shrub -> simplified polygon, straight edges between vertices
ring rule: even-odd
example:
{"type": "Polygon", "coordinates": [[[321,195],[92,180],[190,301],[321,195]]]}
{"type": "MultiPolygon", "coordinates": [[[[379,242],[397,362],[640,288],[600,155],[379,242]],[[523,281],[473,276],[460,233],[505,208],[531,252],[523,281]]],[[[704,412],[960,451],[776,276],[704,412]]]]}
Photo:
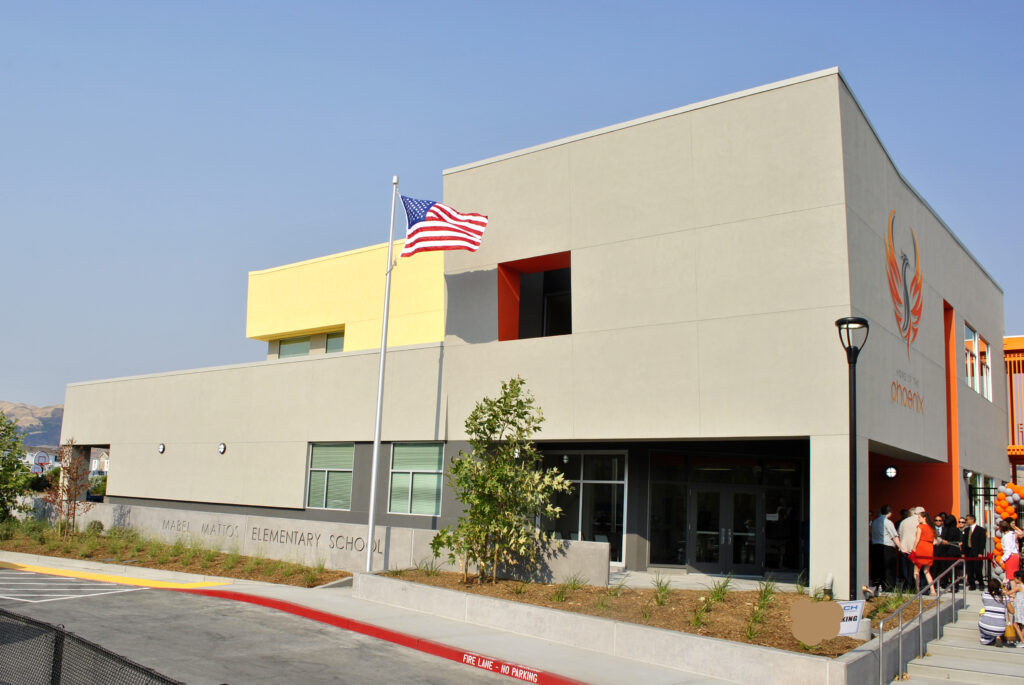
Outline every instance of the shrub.
{"type": "Polygon", "coordinates": [[[89,494],[98,496],[102,496],[106,494],[107,476],[103,475],[104,476],[93,476],[89,478],[89,494]]]}
{"type": "Polygon", "coordinates": [[[102,522],[97,520],[89,521],[86,526],[85,533],[91,536],[97,536],[101,534],[104,530],[104,526],[102,522]]]}

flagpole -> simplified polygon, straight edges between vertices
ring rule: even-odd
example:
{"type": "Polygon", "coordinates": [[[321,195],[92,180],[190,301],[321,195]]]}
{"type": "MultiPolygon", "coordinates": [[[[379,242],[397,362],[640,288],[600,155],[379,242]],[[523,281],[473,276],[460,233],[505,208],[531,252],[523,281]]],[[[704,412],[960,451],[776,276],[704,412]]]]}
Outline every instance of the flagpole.
{"type": "Polygon", "coordinates": [[[380,353],[378,388],[372,462],[367,544],[366,573],[372,573],[373,550],[377,492],[378,467],[381,438],[382,411],[389,312],[391,277],[393,266],[393,241],[395,214],[399,179],[397,175],[393,177],[393,189],[390,220],[385,290],[380,353]]]}

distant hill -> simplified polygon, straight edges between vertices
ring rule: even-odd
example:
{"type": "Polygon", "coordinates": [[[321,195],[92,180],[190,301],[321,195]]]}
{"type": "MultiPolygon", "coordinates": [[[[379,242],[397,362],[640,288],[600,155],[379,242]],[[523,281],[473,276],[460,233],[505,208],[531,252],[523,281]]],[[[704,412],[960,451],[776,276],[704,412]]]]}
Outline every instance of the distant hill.
{"type": "Polygon", "coordinates": [[[60,436],[63,414],[63,405],[55,405],[44,407],[37,407],[21,403],[15,403],[0,401],[0,410],[9,418],[17,421],[20,430],[24,436],[24,444],[26,448],[47,448],[56,449],[60,443],[60,436]]]}

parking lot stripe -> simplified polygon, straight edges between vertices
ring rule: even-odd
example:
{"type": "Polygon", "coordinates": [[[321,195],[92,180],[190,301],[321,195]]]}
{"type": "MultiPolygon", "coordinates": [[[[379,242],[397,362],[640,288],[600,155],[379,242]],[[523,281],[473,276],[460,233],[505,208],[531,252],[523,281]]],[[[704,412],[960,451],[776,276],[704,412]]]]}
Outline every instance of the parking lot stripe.
{"type": "Polygon", "coordinates": [[[231,584],[224,582],[202,582],[182,583],[104,574],[76,571],[43,567],[0,561],[0,569],[10,569],[20,571],[27,571],[47,575],[105,582],[121,585],[167,589],[189,589],[221,586],[231,584]]]}
{"type": "Polygon", "coordinates": [[[74,599],[138,591],[148,589],[143,587],[131,587],[122,589],[95,593],[81,594],[43,595],[43,599],[28,599],[20,597],[0,595],[0,599],[8,599],[21,602],[30,603],[41,603],[69,599],[74,599]]]}

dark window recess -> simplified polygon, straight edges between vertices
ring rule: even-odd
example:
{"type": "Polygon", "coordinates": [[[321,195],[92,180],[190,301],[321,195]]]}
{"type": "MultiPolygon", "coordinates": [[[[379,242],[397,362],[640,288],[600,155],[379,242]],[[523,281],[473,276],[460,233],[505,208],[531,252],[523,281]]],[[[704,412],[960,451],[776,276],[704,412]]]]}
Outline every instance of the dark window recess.
{"type": "Polygon", "coordinates": [[[519,339],[569,334],[572,332],[571,301],[571,267],[546,271],[522,274],[520,285],[519,339]]]}

